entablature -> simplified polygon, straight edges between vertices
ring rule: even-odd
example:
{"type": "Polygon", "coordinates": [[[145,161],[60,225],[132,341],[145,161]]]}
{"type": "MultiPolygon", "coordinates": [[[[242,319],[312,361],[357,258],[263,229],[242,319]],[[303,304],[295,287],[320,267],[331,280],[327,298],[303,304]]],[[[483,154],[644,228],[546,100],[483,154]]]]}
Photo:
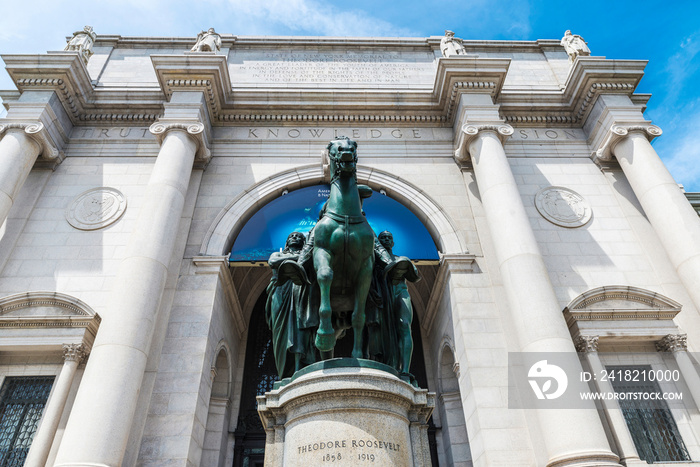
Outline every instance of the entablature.
{"type": "MultiPolygon", "coordinates": [[[[124,38],[120,36],[100,36],[95,45],[101,47],[138,48],[184,48],[182,53],[149,55],[158,83],[101,83],[91,79],[86,66],[75,52],[52,52],[41,55],[3,55],[8,72],[20,91],[54,89],[74,123],[143,125],[152,123],[162,115],[164,105],[175,90],[197,90],[205,94],[213,125],[259,124],[264,126],[289,123],[314,125],[323,122],[341,122],[356,125],[383,123],[400,126],[420,124],[449,127],[453,125],[460,95],[467,93],[488,94],[500,108],[502,118],[512,125],[576,127],[582,125],[599,95],[607,93],[627,95],[644,106],[649,95],[632,95],[642,77],[646,61],[634,60],[608,60],[603,57],[578,57],[570,70],[566,83],[555,89],[551,87],[505,85],[513,59],[509,58],[479,57],[479,51],[535,52],[558,47],[554,40],[524,41],[464,41],[465,48],[475,51],[474,55],[431,59],[421,65],[435,68],[434,82],[383,84],[372,83],[242,82],[231,75],[228,50],[250,48],[279,47],[282,39],[287,46],[332,48],[336,54],[344,48],[361,47],[409,54],[415,51],[431,54],[439,48],[439,38],[277,38],[222,35],[222,53],[194,53],[185,51],[193,38],[124,38]]],[[[0,94],[9,107],[18,96],[14,91],[0,94]]]]}

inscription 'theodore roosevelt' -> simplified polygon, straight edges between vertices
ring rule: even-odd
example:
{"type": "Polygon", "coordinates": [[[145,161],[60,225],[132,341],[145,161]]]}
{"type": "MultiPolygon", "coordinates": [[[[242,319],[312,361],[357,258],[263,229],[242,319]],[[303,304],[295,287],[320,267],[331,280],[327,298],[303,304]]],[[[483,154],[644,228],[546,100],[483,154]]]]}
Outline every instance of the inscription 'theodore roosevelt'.
{"type": "Polygon", "coordinates": [[[356,448],[380,449],[390,451],[401,451],[401,444],[371,439],[350,439],[348,440],[333,440],[322,442],[310,443],[298,446],[298,452],[299,454],[312,452],[329,449],[356,448]]]}

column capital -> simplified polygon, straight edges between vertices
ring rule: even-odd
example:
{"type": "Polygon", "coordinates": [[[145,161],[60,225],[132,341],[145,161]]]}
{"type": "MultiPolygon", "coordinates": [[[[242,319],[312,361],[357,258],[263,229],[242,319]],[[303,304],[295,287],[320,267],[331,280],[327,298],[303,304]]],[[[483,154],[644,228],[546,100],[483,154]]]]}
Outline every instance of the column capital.
{"type": "Polygon", "coordinates": [[[58,147],[53,141],[46,127],[42,122],[22,121],[10,119],[5,119],[0,124],[0,138],[8,131],[14,129],[22,131],[27,136],[37,143],[40,149],[39,156],[46,162],[53,163],[53,166],[60,164],[65,157],[64,153],[58,147]]]}
{"type": "Polygon", "coordinates": [[[468,123],[462,126],[460,134],[460,143],[454,154],[454,158],[458,163],[462,164],[468,160],[470,156],[469,151],[470,144],[481,134],[488,132],[492,132],[496,134],[503,145],[507,138],[513,135],[514,131],[513,127],[507,124],[499,123],[479,124],[474,124],[468,123]]]}
{"type": "Polygon", "coordinates": [[[607,133],[600,148],[593,153],[593,159],[600,161],[611,161],[614,155],[614,149],[617,144],[631,133],[642,133],[650,141],[662,134],[661,128],[646,122],[638,122],[631,124],[614,124],[607,133]]]}
{"type": "Polygon", "coordinates": [[[574,339],[574,344],[577,352],[584,353],[598,352],[599,336],[588,336],[580,335],[574,339]]]}
{"type": "Polygon", "coordinates": [[[657,350],[662,352],[666,352],[687,351],[687,334],[669,334],[657,342],[656,345],[657,350]]]}
{"type": "Polygon", "coordinates": [[[81,343],[81,344],[62,344],[64,360],[66,361],[76,361],[80,363],[86,358],[89,353],[87,350],[85,345],[81,343]]]}
{"type": "Polygon", "coordinates": [[[195,157],[195,167],[200,168],[205,168],[208,164],[211,158],[211,152],[209,148],[209,143],[204,124],[200,122],[168,121],[160,121],[151,125],[149,130],[156,138],[161,145],[168,132],[175,130],[185,131],[195,142],[197,146],[195,157]]]}

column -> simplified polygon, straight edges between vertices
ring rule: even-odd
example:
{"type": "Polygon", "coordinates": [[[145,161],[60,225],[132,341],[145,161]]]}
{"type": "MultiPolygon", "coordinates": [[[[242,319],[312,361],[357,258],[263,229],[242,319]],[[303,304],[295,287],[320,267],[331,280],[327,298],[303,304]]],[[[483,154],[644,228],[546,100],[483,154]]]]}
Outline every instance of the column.
{"type": "Polygon", "coordinates": [[[0,224],[4,222],[14,201],[17,194],[21,188],[39,155],[45,146],[52,147],[49,143],[42,123],[14,123],[0,124],[0,165],[0,224]]]}
{"type": "Polygon", "coordinates": [[[40,424],[32,442],[31,447],[25,462],[26,466],[43,466],[46,462],[72,385],[76,371],[82,360],[86,357],[84,344],[63,344],[64,364],[55,383],[40,424]]]}
{"type": "Polygon", "coordinates": [[[632,126],[613,125],[605,145],[597,154],[602,159],[614,155],[617,159],[644,211],[697,309],[700,309],[700,219],[651,145],[649,140],[662,133],[660,128],[647,124],[632,126]]]}
{"type": "MultiPolygon", "coordinates": [[[[618,448],[620,459],[625,465],[629,467],[636,464],[643,465],[647,465],[645,461],[640,460],[626,422],[617,401],[606,400],[602,400],[604,414],[612,431],[612,435],[618,448]]],[[[598,336],[578,336],[575,342],[577,351],[583,353],[591,371],[595,375],[601,375],[605,369],[598,354],[598,336]]],[[[594,386],[599,393],[614,393],[615,391],[611,384],[608,380],[594,379],[594,386]]]]}
{"type": "Polygon", "coordinates": [[[200,123],[155,123],[150,128],[162,144],[148,184],[145,200],[127,246],[127,251],[112,285],[111,298],[92,349],[90,361],[86,368],[56,459],[56,466],[120,466],[125,451],[154,330],[154,324],[166,281],[167,270],[172,254],[196,152],[208,151],[203,137],[204,125],[200,123]]]}
{"type": "Polygon", "coordinates": [[[657,350],[665,352],[672,352],[674,358],[681,374],[690,392],[692,397],[696,404],[700,409],[700,377],[697,372],[687,351],[687,335],[683,334],[667,335],[657,343],[657,350]]]}
{"type": "MultiPolygon", "coordinates": [[[[574,347],[546,268],[500,139],[512,135],[514,129],[507,125],[492,125],[465,125],[462,130],[466,136],[464,144],[470,155],[509,305],[513,327],[517,331],[521,352],[575,352],[574,347]]],[[[617,456],[611,452],[597,412],[591,402],[591,409],[551,410],[538,410],[537,414],[550,465],[562,466],[589,465],[595,460],[596,466],[619,465],[617,456]]]]}

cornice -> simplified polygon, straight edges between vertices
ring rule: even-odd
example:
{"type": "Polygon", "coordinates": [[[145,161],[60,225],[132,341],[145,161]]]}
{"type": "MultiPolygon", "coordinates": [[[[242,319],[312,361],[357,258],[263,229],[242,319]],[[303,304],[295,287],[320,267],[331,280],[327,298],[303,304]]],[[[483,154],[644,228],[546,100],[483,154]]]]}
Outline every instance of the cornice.
{"type": "Polygon", "coordinates": [[[566,82],[559,93],[525,92],[505,89],[500,95],[501,114],[507,123],[534,125],[580,125],[585,121],[599,95],[604,94],[623,94],[637,100],[644,107],[649,96],[645,94],[633,97],[633,93],[642,77],[647,61],[637,60],[607,60],[601,57],[579,57],[571,69],[566,82]]]}
{"type": "MultiPolygon", "coordinates": [[[[182,38],[148,38],[144,43],[183,48],[182,54],[157,54],[150,56],[158,79],[158,86],[131,88],[93,86],[85,65],[75,52],[53,52],[42,55],[3,55],[8,72],[20,91],[50,89],[55,91],[74,124],[81,123],[141,125],[154,122],[163,114],[163,106],[175,90],[197,90],[204,93],[213,124],[279,124],[314,125],[325,122],[370,125],[378,123],[400,126],[416,125],[449,126],[453,124],[460,96],[465,93],[487,93],[498,104],[504,121],[514,125],[543,126],[579,126],[585,121],[599,95],[607,93],[627,95],[644,107],[649,95],[632,95],[642,76],[646,61],[630,60],[609,60],[599,57],[582,57],[575,62],[565,83],[559,91],[526,90],[504,85],[511,61],[504,58],[481,58],[476,55],[436,59],[436,75],[432,85],[413,87],[346,87],[290,85],[241,85],[231,82],[225,54],[185,52],[194,39],[182,38]]],[[[374,48],[380,42],[386,46],[434,48],[433,38],[371,40],[354,38],[283,38],[291,45],[365,46],[374,48]]],[[[484,48],[513,47],[519,50],[555,47],[554,41],[496,41],[466,41],[465,46],[484,48]]],[[[260,47],[264,44],[278,44],[281,38],[223,36],[238,46],[260,47]]],[[[97,39],[125,47],[132,42],[136,45],[142,39],[105,36],[97,39]]],[[[11,104],[13,95],[5,92],[11,104]]]]}
{"type": "Polygon", "coordinates": [[[221,119],[221,112],[223,108],[233,106],[231,78],[229,74],[226,56],[213,53],[189,52],[180,55],[151,55],[151,60],[157,76],[159,84],[168,101],[174,92],[179,90],[192,91],[201,91],[205,95],[210,117],[215,121],[221,119]]]}
{"type": "Polygon", "coordinates": [[[44,55],[2,55],[8,73],[20,92],[31,90],[51,90],[55,91],[68,115],[74,123],[79,120],[78,116],[85,111],[85,105],[93,98],[94,90],[85,64],[77,52],[52,52],[44,55]]]}

